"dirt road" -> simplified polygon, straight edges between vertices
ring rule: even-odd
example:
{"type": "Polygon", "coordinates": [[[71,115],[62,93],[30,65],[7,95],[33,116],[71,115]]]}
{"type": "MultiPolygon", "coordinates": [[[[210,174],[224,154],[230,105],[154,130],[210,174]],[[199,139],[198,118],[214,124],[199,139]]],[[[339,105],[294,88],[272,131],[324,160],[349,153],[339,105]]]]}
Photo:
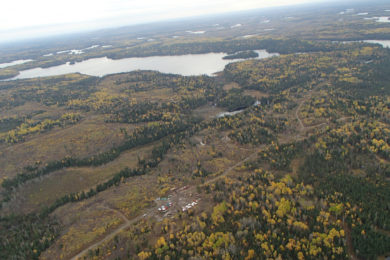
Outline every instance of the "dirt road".
{"type": "MultiPolygon", "coordinates": [[[[88,253],[89,251],[94,249],[103,243],[112,239],[123,230],[129,227],[133,224],[145,217],[149,215],[154,209],[155,208],[150,208],[145,212],[137,217],[131,220],[128,220],[123,213],[120,212],[120,215],[124,217],[125,221],[126,220],[124,224],[117,228],[100,240],[94,243],[79,253],[75,256],[70,259],[72,260],[81,259],[84,255],[88,253]]],[[[109,208],[112,210],[114,209],[109,208]]],[[[116,211],[118,210],[113,210],[116,211]]]]}
{"type": "Polygon", "coordinates": [[[204,183],[203,185],[206,185],[212,183],[221,178],[225,176],[230,173],[233,169],[241,165],[249,160],[255,158],[257,154],[257,152],[253,152],[250,156],[247,157],[243,160],[230,167],[224,171],[221,175],[217,176],[216,177],[205,182],[204,183]]]}
{"type": "MultiPolygon", "coordinates": [[[[121,217],[125,222],[124,224],[114,230],[98,241],[94,243],[70,259],[75,260],[80,259],[90,251],[94,249],[105,242],[109,241],[112,239],[122,231],[129,227],[133,224],[140,220],[153,214],[156,210],[155,205],[151,208],[145,210],[142,214],[135,218],[130,220],[121,212],[115,209],[113,209],[105,205],[101,206],[102,207],[113,211],[121,217]]],[[[233,169],[241,165],[247,161],[255,157],[257,154],[256,150],[250,155],[244,159],[225,170],[222,174],[216,177],[205,182],[203,185],[209,184],[214,182],[230,173],[233,169]]],[[[187,189],[195,191],[197,187],[192,186],[187,189]]]]}

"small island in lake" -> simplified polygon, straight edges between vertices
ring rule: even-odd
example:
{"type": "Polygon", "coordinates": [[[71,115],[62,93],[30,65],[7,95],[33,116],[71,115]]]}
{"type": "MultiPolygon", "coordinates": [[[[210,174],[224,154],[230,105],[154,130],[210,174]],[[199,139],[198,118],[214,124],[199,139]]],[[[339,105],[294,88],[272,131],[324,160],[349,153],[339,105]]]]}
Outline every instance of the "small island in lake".
{"type": "Polygon", "coordinates": [[[242,51],[232,54],[228,55],[222,58],[226,60],[229,59],[245,59],[252,58],[256,58],[260,55],[258,53],[252,50],[248,50],[250,51],[242,51]]]}

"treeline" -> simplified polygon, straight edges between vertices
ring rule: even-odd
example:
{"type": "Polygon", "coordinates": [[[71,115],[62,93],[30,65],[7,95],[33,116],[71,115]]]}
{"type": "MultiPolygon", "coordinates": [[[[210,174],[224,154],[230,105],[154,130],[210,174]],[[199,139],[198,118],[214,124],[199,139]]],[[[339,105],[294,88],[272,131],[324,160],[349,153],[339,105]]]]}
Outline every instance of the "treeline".
{"type": "Polygon", "coordinates": [[[25,122],[25,118],[21,118],[12,117],[8,118],[0,119],[0,133],[9,131],[20,125],[24,120],[25,122]]]}
{"type": "Polygon", "coordinates": [[[0,218],[0,237],[2,238],[0,241],[0,259],[39,259],[40,254],[48,248],[58,236],[60,231],[60,226],[56,220],[47,216],[32,214],[21,216],[11,215],[6,217],[0,218]]]}
{"type": "MultiPolygon", "coordinates": [[[[37,169],[32,172],[20,173],[13,178],[4,180],[2,184],[2,187],[9,191],[30,180],[36,178],[46,175],[54,171],[64,168],[69,167],[98,166],[109,162],[117,158],[122,152],[138,146],[147,144],[160,139],[166,136],[184,131],[192,127],[194,122],[185,122],[179,120],[168,123],[152,123],[147,126],[138,128],[134,132],[127,136],[127,140],[123,144],[113,148],[109,151],[98,154],[94,156],[82,158],[66,157],[61,160],[49,162],[43,168],[37,169]]],[[[6,197],[8,197],[6,193],[6,197]]]]}
{"type": "Polygon", "coordinates": [[[13,82],[13,87],[8,89],[7,94],[0,98],[0,108],[10,108],[23,105],[27,102],[37,102],[47,106],[57,105],[62,106],[66,105],[70,100],[77,99],[85,99],[92,93],[96,91],[95,87],[98,80],[98,78],[81,75],[68,75],[65,77],[53,77],[41,79],[18,80],[13,82]]]}
{"type": "MultiPolygon", "coordinates": [[[[162,73],[155,71],[134,71],[126,73],[122,73],[127,76],[125,78],[117,79],[115,82],[116,85],[120,85],[125,83],[132,84],[130,83],[136,84],[131,88],[135,88],[135,91],[142,91],[146,89],[138,89],[139,86],[143,85],[144,82],[152,82],[158,86],[164,86],[172,82],[179,77],[182,77],[176,74],[172,74],[162,73]]],[[[108,77],[110,76],[106,76],[104,77],[108,77]]]]}
{"type": "Polygon", "coordinates": [[[100,184],[86,192],[81,190],[81,192],[68,194],[56,200],[53,204],[48,207],[44,208],[41,213],[43,215],[47,215],[51,213],[58,208],[68,203],[73,202],[81,201],[92,197],[101,192],[106,190],[111,187],[119,185],[122,180],[132,177],[139,176],[146,174],[150,169],[157,167],[168,151],[170,147],[179,141],[183,137],[187,135],[183,134],[179,134],[171,138],[167,141],[163,141],[163,143],[152,150],[152,153],[150,158],[146,160],[144,159],[139,161],[138,169],[131,169],[127,167],[121,170],[117,173],[111,178],[105,182],[100,184]]]}
{"type": "Polygon", "coordinates": [[[346,49],[345,44],[340,43],[307,41],[296,39],[259,39],[254,38],[250,39],[228,40],[218,41],[196,42],[184,43],[162,44],[159,43],[129,48],[120,52],[112,53],[107,55],[109,58],[116,59],[131,57],[143,57],[161,55],[174,55],[195,54],[199,54],[213,52],[219,52],[234,53],[242,51],[265,49],[270,52],[275,52],[283,54],[303,52],[333,51],[336,49],[346,49]]]}
{"type": "Polygon", "coordinates": [[[81,115],[76,113],[65,113],[60,118],[52,120],[53,119],[45,119],[41,121],[36,121],[29,119],[24,119],[24,122],[14,129],[10,130],[3,136],[0,135],[0,142],[11,144],[17,143],[25,140],[25,137],[32,134],[40,132],[44,132],[49,130],[56,126],[60,126],[63,127],[67,125],[75,124],[81,120],[81,115]]]}
{"type": "Polygon", "coordinates": [[[228,55],[223,57],[223,59],[227,60],[232,59],[244,59],[255,58],[259,56],[259,54],[252,50],[248,51],[243,51],[236,53],[228,55]]]}
{"type": "Polygon", "coordinates": [[[177,102],[167,103],[161,103],[142,102],[134,104],[124,103],[119,106],[111,113],[106,121],[107,122],[134,123],[147,122],[162,121],[169,122],[173,120],[177,120],[179,118],[183,118],[184,114],[188,114],[192,110],[207,103],[207,100],[205,96],[197,97],[189,96],[191,97],[184,97],[181,101],[177,102]]]}
{"type": "Polygon", "coordinates": [[[88,199],[105,190],[115,185],[119,185],[120,181],[127,178],[142,175],[146,173],[146,169],[134,169],[124,168],[117,173],[110,179],[102,184],[98,184],[95,188],[91,188],[88,192],[82,191],[77,193],[73,193],[65,195],[55,201],[54,203],[47,207],[43,208],[40,214],[44,216],[48,215],[58,208],[68,203],[72,202],[76,202],[88,199]]]}
{"type": "Polygon", "coordinates": [[[246,95],[243,94],[243,90],[241,89],[231,89],[223,96],[219,99],[217,104],[218,106],[227,108],[229,112],[244,109],[254,104],[256,100],[255,99],[254,97],[246,95]]]}

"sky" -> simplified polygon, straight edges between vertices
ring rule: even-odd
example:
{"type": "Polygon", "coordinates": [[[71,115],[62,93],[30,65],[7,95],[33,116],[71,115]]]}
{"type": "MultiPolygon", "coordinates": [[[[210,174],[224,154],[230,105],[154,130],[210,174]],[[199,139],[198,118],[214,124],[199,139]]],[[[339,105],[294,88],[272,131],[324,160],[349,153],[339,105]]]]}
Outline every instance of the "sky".
{"type": "Polygon", "coordinates": [[[89,30],[135,24],[194,16],[252,9],[306,3],[312,3],[314,0],[15,0],[9,1],[7,0],[2,3],[0,11],[0,41],[9,41],[19,39],[28,38],[67,33],[75,31],[85,31],[89,30]]]}

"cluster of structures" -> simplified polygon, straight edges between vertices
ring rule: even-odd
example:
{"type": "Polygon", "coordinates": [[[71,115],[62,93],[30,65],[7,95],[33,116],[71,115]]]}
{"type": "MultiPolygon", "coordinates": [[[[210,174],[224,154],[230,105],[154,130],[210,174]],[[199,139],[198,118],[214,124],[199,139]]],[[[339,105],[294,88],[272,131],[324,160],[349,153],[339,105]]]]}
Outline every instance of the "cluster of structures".
{"type": "Polygon", "coordinates": [[[180,188],[172,188],[170,191],[171,195],[164,197],[160,197],[156,199],[157,208],[159,213],[161,213],[165,217],[177,211],[177,212],[181,210],[184,212],[198,205],[200,199],[199,195],[193,194],[189,187],[190,186],[184,186],[180,188]]]}
{"type": "Polygon", "coordinates": [[[158,209],[158,211],[163,213],[167,212],[170,207],[172,207],[173,204],[172,203],[170,200],[170,195],[168,198],[162,197],[163,198],[159,198],[156,200],[165,201],[167,202],[163,204],[165,205],[161,205],[158,209]]]}
{"type": "Polygon", "coordinates": [[[186,211],[195,206],[198,204],[198,199],[197,199],[191,203],[188,204],[183,207],[182,208],[183,213],[185,211],[186,211]]]}

